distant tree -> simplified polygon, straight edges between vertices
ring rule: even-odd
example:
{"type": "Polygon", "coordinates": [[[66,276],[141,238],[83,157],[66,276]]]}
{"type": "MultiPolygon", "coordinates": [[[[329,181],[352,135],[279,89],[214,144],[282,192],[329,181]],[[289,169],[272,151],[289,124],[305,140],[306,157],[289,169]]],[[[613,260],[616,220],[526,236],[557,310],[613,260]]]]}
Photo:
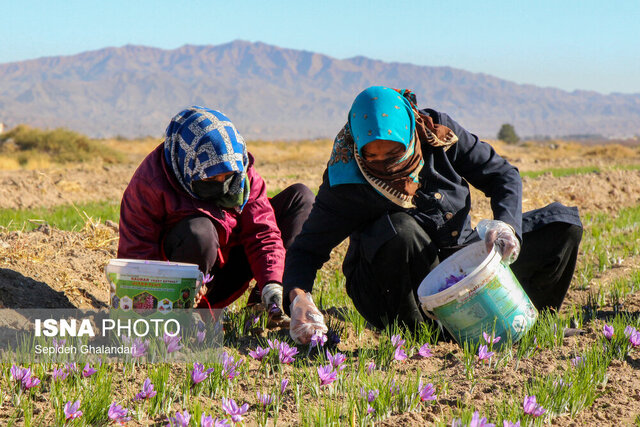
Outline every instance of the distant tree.
{"type": "Polygon", "coordinates": [[[517,143],[520,139],[516,133],[514,128],[511,124],[505,123],[501,127],[497,135],[497,139],[505,142],[511,144],[517,143]]]}

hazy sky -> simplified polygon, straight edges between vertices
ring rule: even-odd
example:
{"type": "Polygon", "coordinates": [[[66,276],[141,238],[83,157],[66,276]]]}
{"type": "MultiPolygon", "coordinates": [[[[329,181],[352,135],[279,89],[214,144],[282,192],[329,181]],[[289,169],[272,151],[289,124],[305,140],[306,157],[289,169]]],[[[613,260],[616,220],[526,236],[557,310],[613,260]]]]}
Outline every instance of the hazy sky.
{"type": "Polygon", "coordinates": [[[449,66],[469,71],[485,73],[516,82],[555,87],[567,90],[581,89],[602,92],[640,93],[640,0],[593,0],[426,1],[370,0],[366,1],[244,0],[209,1],[75,0],[21,2],[2,0],[0,4],[0,63],[50,56],[67,55],[105,47],[132,44],[171,49],[187,44],[216,45],[238,39],[263,42],[283,47],[313,51],[341,59],[361,55],[376,59],[434,66],[449,66]]]}

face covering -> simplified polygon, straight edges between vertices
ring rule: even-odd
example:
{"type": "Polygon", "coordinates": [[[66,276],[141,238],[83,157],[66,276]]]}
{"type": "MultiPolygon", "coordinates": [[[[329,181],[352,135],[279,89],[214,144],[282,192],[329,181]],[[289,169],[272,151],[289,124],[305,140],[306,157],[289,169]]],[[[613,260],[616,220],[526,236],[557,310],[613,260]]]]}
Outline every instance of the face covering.
{"type": "Polygon", "coordinates": [[[231,174],[223,182],[198,180],[192,182],[192,188],[197,197],[203,200],[216,200],[221,198],[228,193],[235,174],[231,174]]]}

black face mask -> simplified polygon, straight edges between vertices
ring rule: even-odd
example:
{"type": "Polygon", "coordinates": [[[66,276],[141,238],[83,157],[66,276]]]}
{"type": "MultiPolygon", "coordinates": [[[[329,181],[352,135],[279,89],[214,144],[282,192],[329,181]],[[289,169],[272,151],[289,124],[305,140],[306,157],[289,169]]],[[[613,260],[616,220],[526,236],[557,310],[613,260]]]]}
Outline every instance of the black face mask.
{"type": "Polygon", "coordinates": [[[198,180],[192,182],[192,190],[198,198],[205,200],[215,200],[219,199],[228,193],[235,174],[230,174],[223,182],[198,180]]]}

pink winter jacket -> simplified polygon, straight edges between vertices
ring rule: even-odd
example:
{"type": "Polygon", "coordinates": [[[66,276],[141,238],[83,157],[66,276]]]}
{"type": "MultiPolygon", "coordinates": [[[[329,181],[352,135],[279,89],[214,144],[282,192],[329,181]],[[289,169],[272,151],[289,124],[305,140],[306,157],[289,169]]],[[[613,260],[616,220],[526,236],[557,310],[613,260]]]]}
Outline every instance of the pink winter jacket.
{"type": "Polygon", "coordinates": [[[250,197],[240,214],[232,209],[219,208],[212,203],[194,198],[182,188],[164,159],[163,144],[161,144],[148,155],[137,169],[123,195],[121,204],[118,258],[157,260],[166,260],[162,244],[165,234],[183,218],[199,215],[207,216],[213,220],[219,236],[220,249],[217,264],[223,266],[232,245],[242,245],[246,254],[254,276],[260,289],[267,283],[273,281],[281,283],[284,266],[285,251],[272,207],[267,197],[265,183],[253,167],[254,159],[250,153],[247,177],[250,182],[250,197]]]}

